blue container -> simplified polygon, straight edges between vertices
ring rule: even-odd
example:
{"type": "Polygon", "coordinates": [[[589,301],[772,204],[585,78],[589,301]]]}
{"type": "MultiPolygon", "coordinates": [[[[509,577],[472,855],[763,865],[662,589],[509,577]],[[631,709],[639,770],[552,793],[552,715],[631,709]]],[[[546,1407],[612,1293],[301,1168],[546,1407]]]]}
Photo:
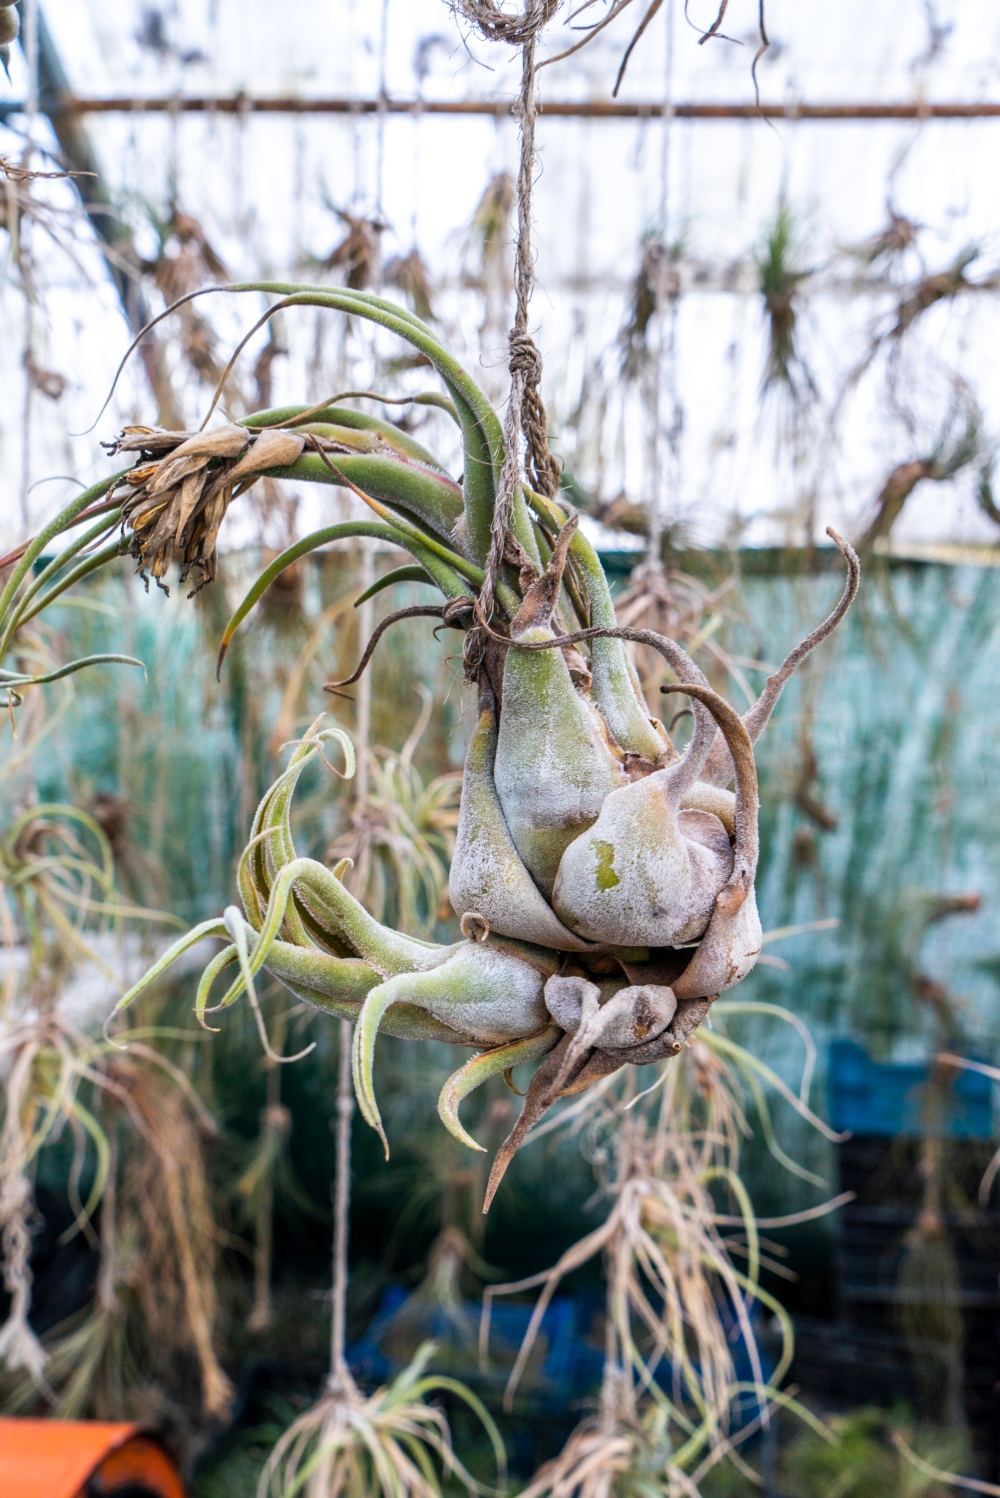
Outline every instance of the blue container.
{"type": "MultiPolygon", "coordinates": [[[[587,1333],[604,1298],[558,1296],[548,1306],[541,1321],[538,1346],[543,1355],[520,1387],[538,1413],[547,1409],[562,1412],[595,1394],[600,1385],[603,1369],[603,1351],[587,1333]]],[[[494,1300],[490,1320],[490,1365],[493,1377],[483,1380],[479,1373],[475,1349],[455,1339],[455,1325],[442,1310],[432,1311],[421,1332],[443,1349],[468,1360],[468,1370],[456,1369],[464,1380],[483,1392],[489,1383],[502,1390],[529,1325],[533,1307],[529,1302],[494,1300]]],[[[403,1365],[387,1354],[383,1338],[408,1298],[403,1287],[389,1286],[384,1292],[378,1310],[363,1339],[347,1349],[347,1360],[355,1376],[368,1386],[387,1381],[400,1372],[403,1365]]],[[[756,1382],[757,1375],[741,1328],[727,1304],[723,1313],[738,1382],[756,1382]]],[[[478,1333],[480,1305],[466,1301],[462,1308],[466,1326],[478,1333]]],[[[757,1349],[766,1382],[776,1366],[766,1342],[757,1349]]],[[[661,1362],[654,1373],[658,1383],[669,1392],[672,1380],[671,1366],[661,1362]]],[[[760,1308],[755,1306],[750,1313],[756,1336],[762,1332],[760,1308]]],[[[752,1396],[740,1396],[740,1403],[747,1407],[754,1402],[752,1396]]]]}
{"type": "Polygon", "coordinates": [[[849,1040],[835,1040],[830,1047],[828,1089],[831,1124],[838,1130],[878,1137],[917,1136],[939,1133],[962,1139],[989,1139],[993,1133],[992,1081],[982,1074],[965,1071],[958,1073],[945,1095],[943,1115],[935,1116],[928,1092],[930,1067],[918,1064],[889,1064],[873,1062],[861,1046],[849,1040]]]}

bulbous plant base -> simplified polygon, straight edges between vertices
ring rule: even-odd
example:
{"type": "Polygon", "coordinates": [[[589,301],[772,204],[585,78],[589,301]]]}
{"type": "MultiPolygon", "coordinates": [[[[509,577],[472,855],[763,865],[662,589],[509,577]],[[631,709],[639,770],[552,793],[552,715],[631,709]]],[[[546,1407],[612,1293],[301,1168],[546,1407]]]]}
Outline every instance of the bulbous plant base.
{"type": "Polygon", "coordinates": [[[399,1038],[443,1040],[478,1051],[444,1084],[437,1108],[446,1127],[469,1148],[482,1149],[463,1127],[457,1110],[462,1099],[489,1078],[522,1063],[543,1060],[528,1090],[520,1119],[496,1158],[487,1198],[487,1207],[510,1159],[533,1125],[557,1098],[579,1091],[627,1064],[644,1065],[675,1054],[708,1011],[712,996],[678,1001],[671,987],[696,958],[696,950],[602,949],[582,942],[583,952],[563,952],[496,934],[480,916],[465,919],[472,936],[450,946],[416,941],[376,922],[341,882],[347,864],[331,870],[315,860],[296,857],[289,819],[293,792],[304,767],[333,739],[349,747],[341,730],[324,729],[318,719],[297,747],[288,768],[262,798],[239,870],[243,912],[231,906],[222,919],[204,923],[179,940],[120,1002],[117,1014],[191,945],[209,935],[226,938],[229,944],[205,967],[195,1006],[200,1021],[247,993],[258,1016],[253,980],[263,967],[300,999],[355,1024],[353,1073],[356,1096],[365,1119],[384,1137],[373,1085],[373,1052],[380,1028],[399,1038]],[[233,963],[240,971],[220,1002],[208,1009],[213,981],[233,963]]]}
{"type": "MultiPolygon", "coordinates": [[[[485,673],[480,678],[480,718],[467,759],[452,891],[465,939],[449,946],[415,940],[376,922],[342,883],[348,860],[332,869],[296,854],[290,823],[291,798],[303,769],[332,739],[340,742],[353,774],[353,751],[345,732],[315,722],[259,805],[239,873],[241,904],[183,937],[118,1005],[120,1010],[187,948],[208,934],[229,939],[203,972],[195,1005],[203,1024],[213,981],[235,963],[240,972],[213,1011],[227,1006],[247,992],[266,1048],[270,1049],[253,988],[262,967],[300,999],[355,1023],[351,1074],[360,1111],[388,1148],[374,1091],[374,1049],[380,1028],[402,1039],[440,1039],[478,1052],[448,1079],[437,1102],[442,1122],[462,1144],[481,1149],[459,1120],[460,1101],[487,1079],[523,1063],[539,1061],[516,1125],[496,1155],[486,1195],[486,1211],[513,1154],[551,1105],[628,1065],[648,1065],[677,1054],[721,992],[741,981],[757,962],[762,933],[754,895],[758,801],[751,728],[761,731],[767,715],[741,719],[684,657],[686,679],[676,686],[694,701],[695,731],[685,753],[605,792],[596,812],[555,861],[554,912],[521,857],[494,774],[499,749],[493,688],[485,673]],[[732,847],[717,862],[708,898],[691,875],[712,865],[692,858],[691,849],[728,839],[723,822],[709,810],[683,810],[684,798],[722,788],[700,779],[714,755],[722,781],[735,776],[732,847]],[[687,941],[654,944],[664,910],[687,941]],[[637,817],[633,804],[647,787],[653,800],[637,817]],[[645,861],[634,845],[651,841],[645,861]],[[699,822],[719,824],[707,837],[699,822]],[[471,894],[480,908],[461,910],[471,894]]],[[[567,637],[554,634],[536,607],[525,629],[504,643],[508,653],[544,651],[564,669],[567,637]]],[[[509,773],[507,798],[516,827],[526,802],[509,773]]],[[[547,699],[577,687],[557,674],[548,676],[547,699]]],[[[845,548],[850,570],[847,598],[856,583],[856,558],[845,548]]],[[[672,643],[650,633],[647,642],[673,654],[672,643]]]]}

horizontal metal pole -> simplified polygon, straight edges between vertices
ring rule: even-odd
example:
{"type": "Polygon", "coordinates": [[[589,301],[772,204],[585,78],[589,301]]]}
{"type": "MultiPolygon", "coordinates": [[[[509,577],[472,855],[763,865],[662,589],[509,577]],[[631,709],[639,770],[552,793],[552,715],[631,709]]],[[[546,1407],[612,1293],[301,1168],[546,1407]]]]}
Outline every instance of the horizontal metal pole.
{"type": "MultiPolygon", "coordinates": [[[[593,119],[656,119],[668,116],[679,119],[823,121],[960,120],[1000,117],[1000,102],[952,103],[905,102],[887,103],[770,104],[629,102],[609,101],[547,101],[539,105],[541,115],[554,118],[593,119]]],[[[80,98],[66,95],[46,112],[74,116],[94,114],[147,113],[300,114],[448,116],[482,116],[505,118],[512,116],[512,103],[504,99],[476,99],[452,101],[385,98],[311,98],[304,96],[252,97],[240,94],[223,97],[205,96],[80,98]]],[[[0,118],[24,112],[24,102],[0,102],[0,118]]]]}

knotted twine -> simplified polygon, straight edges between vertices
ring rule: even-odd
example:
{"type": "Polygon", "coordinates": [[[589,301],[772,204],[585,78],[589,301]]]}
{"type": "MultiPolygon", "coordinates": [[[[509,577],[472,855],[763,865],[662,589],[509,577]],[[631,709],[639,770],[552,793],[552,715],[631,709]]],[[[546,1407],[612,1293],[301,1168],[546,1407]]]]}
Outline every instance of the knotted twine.
{"type": "MultiPolygon", "coordinates": [[[[511,385],[504,426],[504,456],[491,526],[491,543],[476,612],[488,624],[493,612],[495,586],[503,558],[514,497],[522,481],[521,434],[526,444],[525,469],[529,485],[549,498],[555,498],[560,488],[560,467],[548,448],[546,412],[540,393],[543,358],[528,331],[528,311],[534,280],[531,240],[531,200],[535,162],[535,124],[537,109],[535,86],[535,50],[537,35],[557,11],[560,0],[526,0],[523,11],[514,15],[501,9],[495,0],[450,0],[453,9],[473,24],[484,38],[522,48],[522,82],[516,110],[520,126],[520,159],[517,186],[518,220],[515,272],[516,307],[514,324],[509,334],[509,366],[511,385]]],[[[473,676],[483,653],[478,630],[471,630],[466,653],[467,668],[473,676]]]]}

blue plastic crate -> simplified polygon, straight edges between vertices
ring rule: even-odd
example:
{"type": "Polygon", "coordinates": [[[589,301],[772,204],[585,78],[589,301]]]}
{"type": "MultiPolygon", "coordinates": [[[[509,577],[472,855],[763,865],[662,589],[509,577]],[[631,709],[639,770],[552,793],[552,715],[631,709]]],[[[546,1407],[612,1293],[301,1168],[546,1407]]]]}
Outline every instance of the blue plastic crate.
{"type": "Polygon", "coordinates": [[[928,1107],[929,1066],[917,1064],[887,1064],[873,1061],[859,1044],[843,1039],[830,1043],[828,1086],[830,1120],[836,1130],[879,1137],[918,1136],[940,1132],[960,1139],[988,1139],[993,1131],[992,1084],[988,1077],[974,1072],[959,1072],[948,1091],[943,1117],[935,1118],[928,1107]]]}
{"type": "MultiPolygon", "coordinates": [[[[556,1296],[545,1311],[539,1330],[539,1346],[543,1354],[530,1376],[522,1380],[522,1392],[536,1408],[563,1410],[597,1392],[603,1372],[603,1351],[586,1333],[602,1303],[595,1297],[556,1296]]],[[[386,1382],[401,1371],[402,1364],[387,1355],[383,1338],[408,1298],[402,1286],[389,1286],[383,1293],[378,1310],[363,1338],[347,1349],[348,1362],[355,1376],[368,1385],[386,1382]]],[[[494,1300],[490,1321],[490,1364],[497,1387],[502,1389],[526,1332],[534,1308],[529,1302],[494,1300]]],[[[748,1383],[755,1382],[754,1367],[739,1323],[729,1310],[724,1315],[738,1381],[748,1383]]],[[[457,1351],[454,1325],[441,1309],[428,1316],[423,1332],[444,1350],[457,1351]]],[[[466,1301],[462,1308],[467,1325],[478,1331],[480,1306],[466,1301]]],[[[775,1360],[765,1344],[758,1349],[765,1382],[772,1374],[775,1360]]],[[[661,1362],[656,1369],[656,1381],[669,1390],[673,1378],[669,1365],[661,1362]]],[[[477,1362],[472,1356],[467,1371],[458,1371],[475,1386],[479,1386],[477,1362]]],[[[749,1312],[757,1336],[763,1328],[759,1306],[749,1312]]]]}

